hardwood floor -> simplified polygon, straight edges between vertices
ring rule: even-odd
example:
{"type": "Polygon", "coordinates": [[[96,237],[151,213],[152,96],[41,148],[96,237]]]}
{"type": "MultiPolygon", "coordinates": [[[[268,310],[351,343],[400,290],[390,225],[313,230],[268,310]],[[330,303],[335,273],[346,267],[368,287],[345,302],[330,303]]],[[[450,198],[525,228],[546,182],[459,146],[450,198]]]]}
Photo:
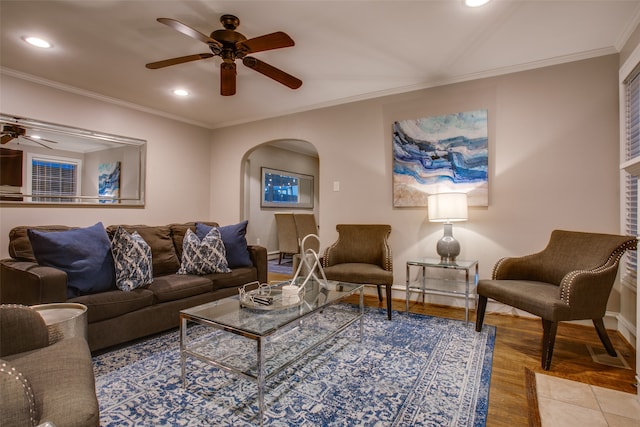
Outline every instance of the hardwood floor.
{"type": "MultiPolygon", "coordinates": [[[[635,394],[635,351],[631,345],[615,331],[609,331],[609,335],[615,348],[624,358],[631,369],[611,367],[594,362],[586,345],[590,345],[595,349],[602,349],[602,345],[593,327],[561,323],[558,329],[551,369],[545,372],[540,365],[542,326],[539,319],[535,319],[487,313],[484,324],[497,326],[491,380],[487,426],[491,427],[498,426],[512,427],[529,425],[527,413],[528,409],[525,382],[525,368],[550,375],[584,383],[635,394]]],[[[464,309],[411,302],[410,307],[411,312],[441,317],[464,320],[464,309]]],[[[377,297],[367,295],[364,300],[366,305],[384,308],[386,303],[378,301],[377,297]]],[[[392,306],[394,310],[403,312],[405,308],[405,300],[394,300],[392,306]]],[[[270,274],[270,280],[285,280],[286,276],[270,274]]],[[[470,313],[470,320],[475,321],[474,313],[470,313]]]]}

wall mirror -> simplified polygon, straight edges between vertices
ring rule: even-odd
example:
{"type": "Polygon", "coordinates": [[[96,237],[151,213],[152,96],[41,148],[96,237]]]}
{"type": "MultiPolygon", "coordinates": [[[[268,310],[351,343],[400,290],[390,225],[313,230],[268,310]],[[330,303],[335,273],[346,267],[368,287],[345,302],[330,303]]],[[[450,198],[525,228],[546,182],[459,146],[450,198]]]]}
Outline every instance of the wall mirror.
{"type": "Polygon", "coordinates": [[[98,132],[8,115],[0,114],[1,137],[0,154],[0,204],[101,204],[107,206],[144,206],[144,194],[146,169],[146,141],[132,138],[98,132]]]}
{"type": "Polygon", "coordinates": [[[313,208],[313,188],[314,190],[313,176],[292,172],[266,168],[261,168],[262,182],[262,190],[261,207],[290,208],[313,208]]]}

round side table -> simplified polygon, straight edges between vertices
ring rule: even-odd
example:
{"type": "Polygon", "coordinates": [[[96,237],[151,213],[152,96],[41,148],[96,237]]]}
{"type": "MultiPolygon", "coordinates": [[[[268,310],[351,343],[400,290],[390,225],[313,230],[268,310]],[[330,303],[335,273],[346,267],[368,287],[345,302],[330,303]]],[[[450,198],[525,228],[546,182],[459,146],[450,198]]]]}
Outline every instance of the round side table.
{"type": "Polygon", "coordinates": [[[51,303],[31,306],[31,308],[39,312],[46,324],[49,332],[49,345],[66,338],[78,336],[88,340],[87,323],[87,308],[85,305],[76,303],[51,303]]]}

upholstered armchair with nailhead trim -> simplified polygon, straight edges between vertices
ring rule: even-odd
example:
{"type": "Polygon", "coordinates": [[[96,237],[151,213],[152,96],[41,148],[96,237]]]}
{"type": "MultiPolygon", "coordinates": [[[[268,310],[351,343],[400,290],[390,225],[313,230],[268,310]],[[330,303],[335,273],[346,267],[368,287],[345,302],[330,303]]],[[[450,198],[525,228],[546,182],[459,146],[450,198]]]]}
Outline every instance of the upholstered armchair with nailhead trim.
{"type": "Polygon", "coordinates": [[[558,230],[554,230],[545,249],[535,254],[516,258],[505,258],[498,261],[494,268],[491,280],[480,280],[477,287],[478,299],[476,318],[476,331],[481,331],[488,298],[541,317],[543,328],[542,354],[541,361],[544,370],[550,369],[558,322],[591,319],[600,339],[609,355],[616,356],[616,352],[607,334],[603,321],[609,296],[617,275],[619,262],[625,251],[636,249],[637,239],[632,236],[626,236],[558,230]]]}
{"type": "Polygon", "coordinates": [[[386,287],[387,317],[391,321],[392,311],[393,261],[391,248],[388,242],[388,238],[391,232],[391,226],[384,224],[339,224],[335,227],[339,234],[338,240],[325,249],[322,259],[323,268],[327,279],[355,283],[375,285],[377,286],[379,300],[382,301],[381,285],[386,287]]]}
{"type": "Polygon", "coordinates": [[[80,427],[99,426],[99,409],[96,394],[91,355],[87,342],[82,337],[66,338],[49,345],[49,335],[44,320],[38,312],[22,305],[0,305],[0,426],[75,426],[80,427]]]}

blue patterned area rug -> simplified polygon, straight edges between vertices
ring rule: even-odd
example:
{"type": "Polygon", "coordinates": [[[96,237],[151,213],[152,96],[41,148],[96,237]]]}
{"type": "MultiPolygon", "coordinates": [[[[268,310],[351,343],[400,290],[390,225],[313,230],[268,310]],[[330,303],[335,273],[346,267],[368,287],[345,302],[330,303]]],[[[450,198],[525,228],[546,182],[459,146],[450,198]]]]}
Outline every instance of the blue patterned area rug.
{"type": "MultiPolygon", "coordinates": [[[[386,320],[386,311],[376,308],[365,308],[363,341],[358,340],[358,321],[269,380],[265,386],[265,426],[485,426],[487,416],[495,327],[486,325],[481,333],[476,333],[472,324],[454,320],[395,312],[392,321],[386,320]]],[[[182,388],[180,374],[179,335],[175,330],[93,358],[102,426],[251,426],[260,424],[257,406],[257,386],[254,382],[213,367],[191,357],[187,358],[187,388],[182,388]]],[[[197,325],[192,330],[200,340],[219,333],[197,325]]]]}
{"type": "Polygon", "coordinates": [[[293,264],[291,258],[283,259],[281,264],[278,263],[278,259],[268,260],[268,271],[271,272],[281,274],[293,275],[293,264]]]}

